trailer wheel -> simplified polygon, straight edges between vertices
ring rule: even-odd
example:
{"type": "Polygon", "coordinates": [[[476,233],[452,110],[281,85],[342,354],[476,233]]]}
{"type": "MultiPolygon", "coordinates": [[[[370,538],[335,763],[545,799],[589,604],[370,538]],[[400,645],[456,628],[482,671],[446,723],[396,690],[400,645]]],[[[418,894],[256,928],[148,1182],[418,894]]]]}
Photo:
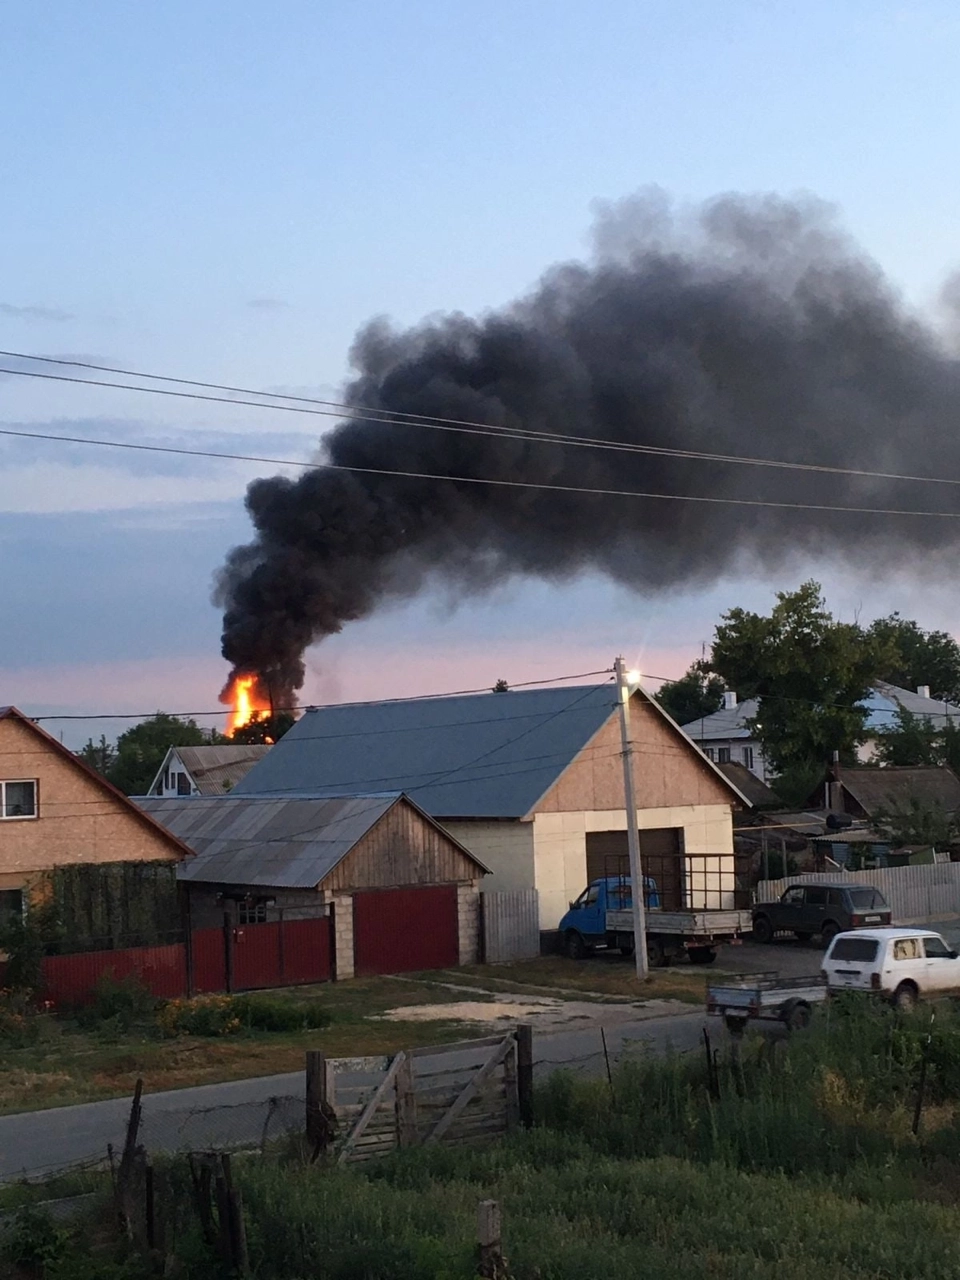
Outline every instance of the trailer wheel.
{"type": "Polygon", "coordinates": [[[781,1011],[780,1019],[788,1031],[802,1030],[809,1026],[811,1019],[811,1007],[803,1000],[793,1000],[787,1002],[781,1011]]]}
{"type": "Polygon", "coordinates": [[[648,964],[650,968],[657,968],[666,967],[669,962],[661,939],[654,937],[648,937],[647,942],[647,952],[648,964]]]}
{"type": "Polygon", "coordinates": [[[573,960],[580,960],[586,957],[588,953],[588,948],[580,934],[575,930],[568,930],[565,936],[564,943],[564,948],[566,956],[573,960]]]}
{"type": "Polygon", "coordinates": [[[747,1021],[746,1017],[727,1014],[724,1018],[724,1022],[727,1030],[731,1036],[738,1038],[743,1037],[746,1027],[747,1021]]]}
{"type": "Polygon", "coordinates": [[[717,957],[717,951],[710,946],[702,946],[688,948],[688,955],[691,963],[697,965],[708,965],[714,963],[717,957]]]}

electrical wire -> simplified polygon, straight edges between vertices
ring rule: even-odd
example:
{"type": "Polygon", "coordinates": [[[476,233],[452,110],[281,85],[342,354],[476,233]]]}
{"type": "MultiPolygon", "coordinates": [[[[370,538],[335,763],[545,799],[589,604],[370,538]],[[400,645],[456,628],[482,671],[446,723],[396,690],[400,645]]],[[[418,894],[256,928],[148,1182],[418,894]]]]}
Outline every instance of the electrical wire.
{"type": "Polygon", "coordinates": [[[226,403],[343,418],[393,425],[455,430],[468,434],[494,435],[513,439],[611,450],[686,460],[706,461],[856,477],[924,483],[960,485],[958,478],[872,471],[818,464],[682,449],[504,425],[472,420],[381,409],[339,401],[265,391],[173,376],[135,371],[88,362],[0,350],[0,357],[21,359],[211,390],[232,392],[236,395],[262,397],[258,402],[233,398],[198,396],[151,387],[140,387],[88,379],[78,379],[26,370],[0,369],[0,374],[42,378],[155,394],[167,394],[226,403]],[[263,403],[263,400],[296,402],[290,405],[263,403]],[[316,409],[297,408],[301,405],[324,406],[316,409]]]}

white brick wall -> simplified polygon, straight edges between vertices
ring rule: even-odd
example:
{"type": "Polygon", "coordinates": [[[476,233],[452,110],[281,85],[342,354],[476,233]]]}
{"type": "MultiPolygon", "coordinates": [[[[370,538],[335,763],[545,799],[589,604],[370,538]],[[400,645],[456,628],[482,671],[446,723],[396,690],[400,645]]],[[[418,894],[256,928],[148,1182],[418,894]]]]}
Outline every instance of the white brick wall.
{"type": "Polygon", "coordinates": [[[459,964],[463,965],[477,963],[479,956],[479,882],[458,885],[459,964]]]}
{"type": "Polygon", "coordinates": [[[354,977],[354,942],[353,897],[348,894],[337,894],[332,896],[334,917],[335,977],[340,980],[354,977]]]}

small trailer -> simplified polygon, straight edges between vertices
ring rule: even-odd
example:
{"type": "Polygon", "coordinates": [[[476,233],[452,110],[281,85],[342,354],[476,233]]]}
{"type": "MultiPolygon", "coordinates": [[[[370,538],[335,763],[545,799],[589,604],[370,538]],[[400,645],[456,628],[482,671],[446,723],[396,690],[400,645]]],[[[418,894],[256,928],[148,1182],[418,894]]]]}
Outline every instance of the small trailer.
{"type": "Polygon", "coordinates": [[[790,1031],[805,1028],[810,1022],[813,1006],[826,1000],[828,993],[826,982],[820,978],[808,977],[786,980],[775,974],[759,974],[728,983],[709,985],[707,995],[707,1014],[722,1017],[727,1028],[733,1035],[742,1035],[749,1020],[778,1021],[790,1031]]]}

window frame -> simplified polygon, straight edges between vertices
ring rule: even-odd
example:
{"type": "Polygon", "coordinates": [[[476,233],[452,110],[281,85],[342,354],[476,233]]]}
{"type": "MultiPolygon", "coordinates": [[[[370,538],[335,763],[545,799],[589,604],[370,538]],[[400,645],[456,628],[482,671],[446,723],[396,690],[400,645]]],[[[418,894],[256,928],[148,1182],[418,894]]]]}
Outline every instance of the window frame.
{"type": "Polygon", "coordinates": [[[731,748],[727,746],[717,748],[717,764],[731,763],[731,748]]]}
{"type": "Polygon", "coordinates": [[[13,821],[23,821],[36,820],[39,816],[39,780],[35,778],[2,778],[0,782],[0,822],[13,821]],[[33,789],[33,812],[28,814],[7,814],[6,788],[10,785],[22,785],[29,784],[33,789]]]}
{"type": "Polygon", "coordinates": [[[238,903],[237,910],[238,925],[244,927],[267,922],[267,899],[259,899],[249,902],[242,901],[238,903]]]}
{"type": "Polygon", "coordinates": [[[743,766],[752,771],[755,763],[754,750],[753,746],[744,746],[741,750],[742,760],[743,766]]]}

